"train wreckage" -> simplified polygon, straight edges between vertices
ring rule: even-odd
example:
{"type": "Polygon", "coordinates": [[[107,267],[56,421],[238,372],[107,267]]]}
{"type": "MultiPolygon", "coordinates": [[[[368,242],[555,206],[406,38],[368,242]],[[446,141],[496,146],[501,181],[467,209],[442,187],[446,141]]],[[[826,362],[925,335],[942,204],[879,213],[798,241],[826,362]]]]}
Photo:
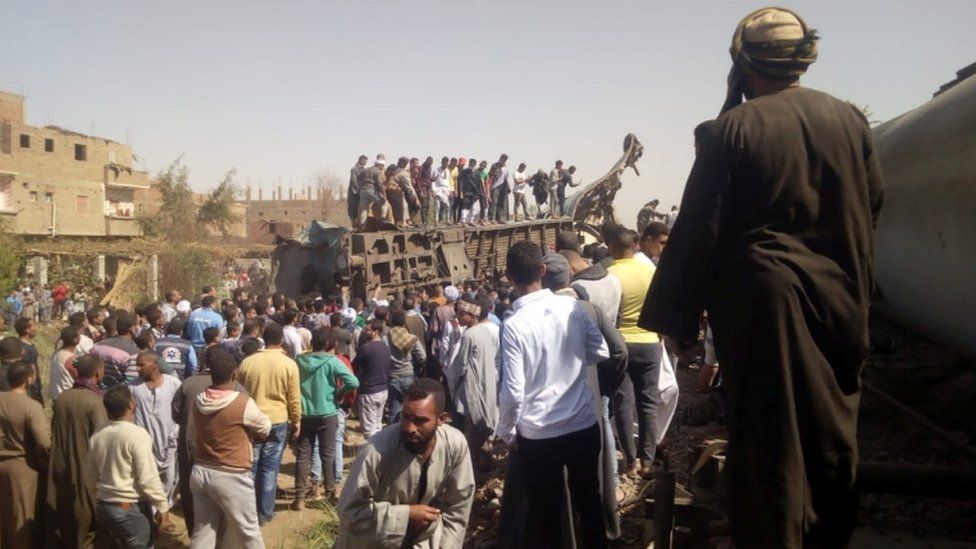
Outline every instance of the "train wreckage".
{"type": "Polygon", "coordinates": [[[643,146],[632,133],[624,138],[622,156],[604,176],[586,185],[577,193],[567,198],[568,216],[484,226],[451,225],[400,229],[372,217],[362,231],[351,231],[345,227],[312,221],[296,239],[281,239],[272,254],[272,266],[276,288],[291,298],[316,292],[327,296],[339,286],[349,287],[351,296],[363,298],[378,285],[385,294],[395,294],[411,288],[432,284],[459,284],[469,280],[495,278],[504,272],[507,249],[515,242],[529,240],[546,247],[554,245],[557,233],[567,230],[575,231],[584,239],[597,236],[599,225],[615,219],[613,201],[621,185],[621,176],[628,167],[639,175],[636,164],[643,154],[643,146]]]}
{"type": "Polygon", "coordinates": [[[942,86],[930,101],[875,128],[875,140],[885,180],[884,204],[876,232],[876,282],[884,301],[883,309],[906,326],[959,351],[971,360],[976,360],[976,335],[971,318],[976,301],[976,217],[973,212],[976,207],[976,62],[958,71],[956,79],[942,86]]]}

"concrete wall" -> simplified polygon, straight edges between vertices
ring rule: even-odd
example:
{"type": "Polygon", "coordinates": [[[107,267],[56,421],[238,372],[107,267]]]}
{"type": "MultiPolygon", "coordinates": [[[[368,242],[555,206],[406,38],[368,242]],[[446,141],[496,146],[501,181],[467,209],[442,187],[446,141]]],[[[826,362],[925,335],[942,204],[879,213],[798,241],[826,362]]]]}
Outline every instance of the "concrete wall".
{"type": "MultiPolygon", "coordinates": [[[[336,200],[330,193],[319,193],[320,199],[274,200],[247,200],[240,202],[247,206],[246,224],[248,240],[255,243],[269,244],[273,242],[276,234],[286,238],[296,236],[312,220],[322,221],[342,226],[350,226],[345,200],[336,200]],[[269,230],[273,225],[275,229],[274,234],[269,230]]],[[[311,192],[307,191],[301,194],[308,196],[311,192]]],[[[255,193],[249,193],[253,197],[255,193]]]]}
{"type": "Polygon", "coordinates": [[[16,123],[23,123],[25,118],[24,114],[25,104],[24,97],[16,94],[0,91],[0,121],[8,121],[16,123]]]}
{"type": "Polygon", "coordinates": [[[135,219],[145,211],[150,182],[146,173],[134,169],[132,152],[129,146],[106,139],[89,136],[52,126],[38,128],[23,123],[23,100],[17,101],[18,96],[0,92],[0,206],[9,229],[16,233],[33,235],[130,236],[142,234],[135,219]],[[116,224],[107,219],[120,219],[116,224]]]}
{"type": "Polygon", "coordinates": [[[243,201],[247,206],[248,217],[249,221],[265,221],[272,220],[297,222],[301,224],[312,220],[325,221],[339,225],[348,225],[349,221],[345,203],[329,197],[318,200],[259,200],[243,201]]]}

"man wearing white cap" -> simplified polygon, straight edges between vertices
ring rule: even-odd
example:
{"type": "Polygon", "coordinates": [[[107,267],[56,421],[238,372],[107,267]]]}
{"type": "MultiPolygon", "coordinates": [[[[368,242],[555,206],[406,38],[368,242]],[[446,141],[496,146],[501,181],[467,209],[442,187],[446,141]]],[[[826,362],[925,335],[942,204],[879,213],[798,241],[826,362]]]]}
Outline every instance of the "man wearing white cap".
{"type": "Polygon", "coordinates": [[[362,171],[359,179],[358,215],[356,222],[356,229],[361,228],[365,223],[368,216],[378,208],[382,210],[377,212],[380,217],[384,217],[386,204],[383,193],[385,178],[384,172],[386,164],[385,155],[378,154],[373,166],[362,171]]]}
{"type": "Polygon", "coordinates": [[[438,372],[429,372],[429,376],[439,380],[442,379],[442,372],[450,362],[451,334],[455,317],[455,302],[460,298],[460,291],[455,285],[448,285],[444,290],[445,304],[436,308],[432,316],[429,331],[432,342],[432,351],[437,358],[438,372]]]}
{"type": "Polygon", "coordinates": [[[646,299],[639,326],[686,343],[696,340],[702,311],[707,308],[728,401],[729,444],[727,458],[732,536],[736,547],[847,547],[857,515],[857,500],[854,486],[858,451],[856,432],[861,370],[868,350],[868,311],[873,275],[873,230],[882,202],[882,178],[869,124],[855,107],[821,92],[799,87],[799,78],[817,58],[817,35],[795,14],[785,9],[767,8],[749,14],[737,27],[730,50],[733,61],[727,98],[719,118],[695,129],[697,156],[681,202],[683,214],[677,218],[646,299]]]}

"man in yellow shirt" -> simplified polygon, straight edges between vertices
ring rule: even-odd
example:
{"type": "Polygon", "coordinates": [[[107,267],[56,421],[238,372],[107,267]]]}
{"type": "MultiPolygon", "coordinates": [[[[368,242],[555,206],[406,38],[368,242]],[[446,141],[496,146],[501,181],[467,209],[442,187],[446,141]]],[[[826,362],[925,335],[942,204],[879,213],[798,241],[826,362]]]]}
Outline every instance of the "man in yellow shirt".
{"type": "Polygon", "coordinates": [[[626,471],[629,476],[637,474],[646,478],[652,476],[657,436],[657,409],[659,402],[658,383],[662,357],[662,346],[657,334],[640,328],[637,323],[655,268],[633,257],[637,233],[616,224],[603,228],[603,238],[614,260],[608,270],[620,279],[622,292],[619,313],[619,330],[628,348],[628,375],[618,390],[615,414],[621,444],[626,461],[626,471]],[[636,411],[638,430],[638,441],[635,448],[632,416],[636,411]],[[640,470],[636,470],[636,459],[640,460],[640,470]]]}
{"type": "Polygon", "coordinates": [[[273,518],[278,473],[290,426],[293,439],[299,435],[301,411],[299,371],[296,362],[287,355],[282,347],[283,331],[280,325],[273,323],[265,327],[263,333],[265,348],[246,358],[241,365],[240,380],[261,411],[268,416],[272,424],[270,432],[263,441],[254,443],[254,458],[251,470],[254,481],[259,521],[263,525],[273,518]]]}

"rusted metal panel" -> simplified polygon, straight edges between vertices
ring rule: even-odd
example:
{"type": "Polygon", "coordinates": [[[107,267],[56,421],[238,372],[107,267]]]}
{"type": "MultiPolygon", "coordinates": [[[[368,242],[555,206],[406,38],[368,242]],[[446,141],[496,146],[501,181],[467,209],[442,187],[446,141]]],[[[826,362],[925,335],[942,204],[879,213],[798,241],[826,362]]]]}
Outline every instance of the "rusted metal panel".
{"type": "Polygon", "coordinates": [[[388,231],[351,233],[346,243],[346,254],[349,259],[348,281],[355,295],[365,296],[367,289],[379,286],[392,291],[427,284],[449,281],[450,277],[442,249],[443,235],[438,232],[414,231],[388,231]]]}
{"type": "Polygon", "coordinates": [[[378,285],[388,292],[393,293],[434,283],[448,283],[459,284],[471,279],[491,279],[504,274],[506,252],[515,241],[530,240],[548,248],[554,244],[556,236],[561,230],[574,230],[574,223],[568,219],[521,222],[516,224],[476,227],[453,227],[434,229],[411,229],[388,231],[350,233],[345,243],[348,271],[343,278],[351,286],[353,295],[366,296],[378,285]]]}
{"type": "Polygon", "coordinates": [[[467,229],[467,243],[465,248],[472,263],[474,278],[495,277],[504,273],[507,251],[513,243],[524,240],[532,241],[546,248],[552,248],[558,233],[565,230],[575,230],[573,221],[567,219],[554,219],[472,228],[467,229]]]}

